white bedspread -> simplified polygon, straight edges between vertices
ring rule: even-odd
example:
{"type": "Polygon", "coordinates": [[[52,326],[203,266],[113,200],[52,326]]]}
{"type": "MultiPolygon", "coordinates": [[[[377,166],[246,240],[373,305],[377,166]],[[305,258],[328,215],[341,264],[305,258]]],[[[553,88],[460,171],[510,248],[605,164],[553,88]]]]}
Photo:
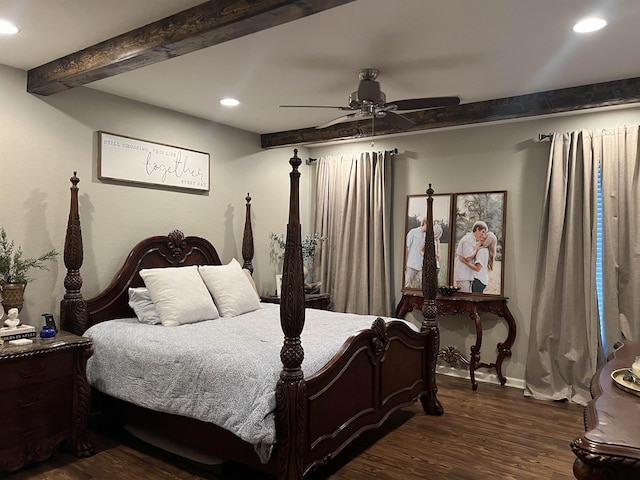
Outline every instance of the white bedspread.
{"type": "MultiPolygon", "coordinates": [[[[117,398],[151,409],[191,417],[223,427],[254,446],[263,461],[267,461],[275,436],[275,388],[282,366],[279,355],[283,342],[278,305],[262,304],[263,308],[234,318],[223,318],[175,327],[143,324],[134,318],[113,320],[95,325],[85,333],[93,339],[95,354],[88,360],[87,373],[90,384],[98,390],[117,398]]],[[[315,373],[331,359],[350,335],[364,328],[369,328],[376,317],[307,309],[302,339],[305,355],[302,367],[306,377],[315,373]]]]}

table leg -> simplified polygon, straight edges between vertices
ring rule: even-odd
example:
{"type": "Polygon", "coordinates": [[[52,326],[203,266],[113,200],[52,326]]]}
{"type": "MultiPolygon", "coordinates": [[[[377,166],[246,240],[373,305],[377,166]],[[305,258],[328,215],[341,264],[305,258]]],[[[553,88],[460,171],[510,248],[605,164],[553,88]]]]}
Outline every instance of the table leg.
{"type": "Polygon", "coordinates": [[[476,341],[475,345],[471,346],[471,352],[469,366],[470,378],[473,390],[477,390],[478,384],[475,378],[475,371],[480,365],[480,356],[482,341],[482,325],[480,317],[475,307],[472,307],[470,311],[470,318],[474,321],[476,332],[476,341]]]}
{"type": "Polygon", "coordinates": [[[423,301],[422,297],[418,297],[406,295],[402,295],[401,299],[396,309],[395,318],[404,319],[408,313],[417,308],[421,308],[423,301]]]}
{"type": "Polygon", "coordinates": [[[498,343],[497,346],[498,354],[496,362],[496,371],[501,385],[505,385],[507,379],[503,376],[501,367],[505,357],[509,357],[512,355],[511,348],[515,340],[516,334],[516,323],[505,303],[502,310],[499,314],[499,316],[503,317],[507,323],[508,329],[508,335],[504,342],[498,343]]]}

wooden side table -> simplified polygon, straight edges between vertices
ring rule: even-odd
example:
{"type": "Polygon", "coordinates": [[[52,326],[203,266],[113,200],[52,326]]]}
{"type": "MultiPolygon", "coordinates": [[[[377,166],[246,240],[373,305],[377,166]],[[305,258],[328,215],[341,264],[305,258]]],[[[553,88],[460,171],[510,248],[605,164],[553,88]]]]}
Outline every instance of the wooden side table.
{"type": "Polygon", "coordinates": [[[624,390],[615,385],[611,375],[615,370],[630,368],[636,356],[640,355],[640,341],[626,341],[608,357],[608,362],[597,371],[592,380],[590,386],[593,399],[584,409],[585,433],[571,442],[571,447],[576,457],[573,468],[574,477],[580,480],[613,479],[640,479],[640,397],[624,390]]]}
{"type": "Polygon", "coordinates": [[[85,457],[93,454],[93,446],[85,439],[85,427],[90,413],[91,399],[90,388],[86,378],[86,362],[93,352],[91,339],[60,331],[53,339],[43,340],[38,337],[31,344],[23,346],[9,345],[7,341],[0,349],[0,404],[2,408],[0,419],[0,470],[13,471],[29,463],[46,460],[63,441],[67,442],[78,457],[85,457]]]}
{"type": "MultiPolygon", "coordinates": [[[[477,390],[478,384],[475,378],[475,371],[479,368],[495,368],[500,384],[505,386],[506,380],[502,373],[502,364],[505,358],[512,355],[511,348],[516,338],[516,323],[507,306],[507,297],[495,295],[473,294],[462,294],[458,293],[452,296],[437,295],[436,300],[437,315],[444,315],[468,314],[474,323],[476,332],[476,342],[471,348],[469,361],[460,351],[444,349],[440,350],[439,355],[447,361],[459,358],[468,364],[472,389],[477,390]],[[507,339],[497,344],[497,353],[496,363],[483,363],[480,359],[483,332],[480,312],[494,313],[506,321],[508,329],[507,339]]],[[[404,318],[413,308],[422,308],[424,300],[422,296],[404,293],[396,309],[396,318],[404,318]]]]}
{"type": "MultiPolygon", "coordinates": [[[[331,310],[331,295],[327,293],[320,293],[318,294],[305,294],[305,308],[310,308],[324,310],[331,310]]],[[[271,303],[280,304],[280,297],[276,296],[262,296],[260,301],[267,303],[271,303]]]]}

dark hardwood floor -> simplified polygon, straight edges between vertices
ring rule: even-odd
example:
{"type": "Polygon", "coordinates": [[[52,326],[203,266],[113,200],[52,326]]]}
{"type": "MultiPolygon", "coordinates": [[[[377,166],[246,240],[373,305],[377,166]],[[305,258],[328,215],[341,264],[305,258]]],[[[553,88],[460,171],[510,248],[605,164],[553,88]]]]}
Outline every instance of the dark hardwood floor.
{"type": "MultiPolygon", "coordinates": [[[[378,479],[397,480],[418,479],[441,480],[527,480],[534,479],[573,480],[572,470],[573,456],[568,443],[583,432],[583,408],[574,404],[538,401],[524,397],[521,390],[481,382],[477,391],[471,391],[468,380],[438,374],[439,398],[445,410],[442,417],[432,417],[424,414],[418,404],[395,413],[380,430],[364,434],[329,465],[312,473],[310,479],[361,480],[378,479]]],[[[56,452],[50,460],[1,477],[18,480],[29,479],[55,480],[62,479],[84,480],[97,479],[163,479],[264,480],[268,476],[231,464],[204,467],[165,453],[137,440],[126,432],[112,427],[98,419],[92,419],[88,436],[96,448],[96,454],[90,458],[78,459],[63,451],[56,452]]]]}

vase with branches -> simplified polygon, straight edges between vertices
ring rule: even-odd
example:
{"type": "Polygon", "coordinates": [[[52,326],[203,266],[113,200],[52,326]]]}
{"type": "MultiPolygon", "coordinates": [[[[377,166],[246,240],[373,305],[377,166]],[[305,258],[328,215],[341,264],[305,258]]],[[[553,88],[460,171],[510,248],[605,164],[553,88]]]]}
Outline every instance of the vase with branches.
{"type": "Polygon", "coordinates": [[[58,253],[53,249],[35,258],[25,258],[20,246],[16,247],[13,240],[9,240],[4,227],[0,227],[0,292],[2,299],[2,304],[6,311],[10,308],[22,308],[24,297],[24,290],[28,281],[32,279],[27,274],[33,269],[48,270],[47,262],[53,260],[57,257],[58,253]]]}
{"type": "MultiPolygon", "coordinates": [[[[308,280],[309,270],[313,263],[313,260],[317,251],[321,246],[323,242],[327,241],[329,237],[324,237],[317,233],[307,234],[303,237],[301,242],[303,263],[305,274],[305,280],[308,280]]],[[[283,234],[276,234],[272,232],[270,236],[272,250],[271,251],[271,256],[274,261],[279,262],[283,259],[286,245],[286,236],[283,234]]]]}

